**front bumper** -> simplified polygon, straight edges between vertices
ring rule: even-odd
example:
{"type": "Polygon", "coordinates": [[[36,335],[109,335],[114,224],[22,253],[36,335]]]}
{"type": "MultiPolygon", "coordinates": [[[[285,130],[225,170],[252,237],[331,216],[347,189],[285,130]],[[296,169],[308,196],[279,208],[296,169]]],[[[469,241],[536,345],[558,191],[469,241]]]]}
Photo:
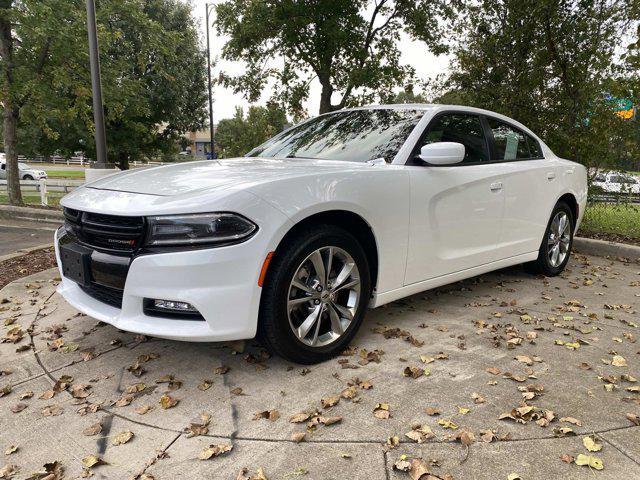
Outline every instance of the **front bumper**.
{"type": "Polygon", "coordinates": [[[62,274],[58,236],[56,231],[55,242],[56,257],[62,280],[56,291],[69,303],[81,312],[126,331],[169,339],[209,342],[254,338],[256,331],[261,289],[257,285],[261,265],[256,245],[260,243],[256,236],[241,244],[216,248],[140,255],[133,258],[127,272],[122,299],[122,308],[118,308],[98,300],[86,293],[79,285],[62,274]],[[190,303],[202,314],[204,321],[185,320],[146,315],[143,308],[144,298],[170,300],[190,303]]]}

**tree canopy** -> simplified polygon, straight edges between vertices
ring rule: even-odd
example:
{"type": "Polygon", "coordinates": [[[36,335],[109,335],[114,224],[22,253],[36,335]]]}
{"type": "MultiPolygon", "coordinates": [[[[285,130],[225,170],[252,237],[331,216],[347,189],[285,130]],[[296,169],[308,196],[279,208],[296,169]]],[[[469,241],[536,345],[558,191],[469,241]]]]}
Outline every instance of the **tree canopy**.
{"type": "Polygon", "coordinates": [[[230,60],[240,60],[246,62],[246,70],[238,76],[221,75],[222,82],[236,91],[244,93],[250,101],[257,101],[267,86],[274,87],[273,100],[278,102],[296,116],[302,116],[302,102],[308,98],[310,82],[318,81],[321,87],[319,111],[323,113],[372,100],[381,94],[388,96],[393,88],[401,85],[414,75],[413,68],[401,64],[398,42],[403,31],[415,39],[422,40],[434,53],[441,53],[447,48],[444,42],[447,21],[454,16],[456,2],[441,0],[245,0],[225,0],[217,6],[218,30],[229,38],[223,49],[223,57],[230,60]]]}
{"type": "Polygon", "coordinates": [[[265,107],[259,106],[250,106],[245,117],[243,109],[238,107],[233,118],[221,120],[218,124],[216,132],[216,145],[222,158],[227,158],[241,156],[280,132],[285,128],[287,121],[285,113],[274,104],[269,104],[265,107]]]}
{"type": "Polygon", "coordinates": [[[464,103],[496,111],[521,121],[542,136],[556,153],[591,166],[614,164],[623,156],[638,153],[638,145],[632,139],[638,127],[637,123],[623,119],[615,113],[615,98],[638,99],[629,80],[629,71],[624,71],[618,53],[624,46],[624,34],[632,23],[631,6],[634,0],[531,0],[527,2],[516,0],[484,0],[469,9],[458,26],[461,41],[455,48],[454,66],[448,85],[464,103]]]}
{"type": "MultiPolygon", "coordinates": [[[[126,169],[130,160],[173,147],[180,133],[202,127],[206,118],[206,69],[205,56],[190,5],[178,0],[101,0],[96,3],[108,152],[108,160],[126,169]]],[[[9,162],[14,163],[13,152],[24,154],[69,154],[80,149],[93,156],[93,126],[85,2],[81,0],[0,0],[0,73],[2,80],[2,104],[5,118],[3,136],[9,162]],[[7,130],[7,115],[11,124],[7,130]]]]}

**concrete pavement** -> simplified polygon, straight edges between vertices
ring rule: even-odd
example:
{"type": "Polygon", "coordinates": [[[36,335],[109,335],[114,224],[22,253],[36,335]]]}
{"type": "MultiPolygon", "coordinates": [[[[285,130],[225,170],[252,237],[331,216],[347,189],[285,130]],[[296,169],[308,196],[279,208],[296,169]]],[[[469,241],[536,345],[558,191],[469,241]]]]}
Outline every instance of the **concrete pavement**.
{"type": "Polygon", "coordinates": [[[0,449],[19,448],[3,458],[0,466],[15,465],[20,471],[14,478],[25,478],[49,462],[59,461],[70,479],[83,475],[82,460],[94,455],[107,463],[90,468],[95,478],[220,479],[250,478],[262,467],[268,479],[409,479],[409,474],[392,467],[403,456],[422,459],[435,478],[476,479],[591,479],[640,479],[640,428],[630,421],[640,415],[640,350],[639,333],[640,265],[575,254],[565,275],[552,279],[530,276],[518,268],[504,270],[417,295],[370,312],[350,351],[330,362],[305,368],[269,356],[251,340],[242,353],[240,344],[194,344],[136,337],[77,313],[54,293],[56,270],[47,271],[8,285],[0,293],[0,316],[6,341],[0,344],[0,390],[10,384],[13,390],[0,398],[0,449]],[[604,464],[602,471],[570,463],[580,454],[596,456],[604,464]],[[209,445],[231,445],[233,450],[207,460],[197,458],[209,445]],[[591,434],[602,449],[590,453],[582,441],[591,434]],[[114,440],[128,430],[135,435],[126,443],[114,446],[114,440]],[[301,444],[291,440],[295,433],[306,433],[301,444]],[[380,412],[379,403],[388,405],[389,418],[380,412]],[[289,419],[296,414],[303,421],[294,424],[289,419]],[[248,469],[245,477],[237,477],[242,468],[248,469]]]}

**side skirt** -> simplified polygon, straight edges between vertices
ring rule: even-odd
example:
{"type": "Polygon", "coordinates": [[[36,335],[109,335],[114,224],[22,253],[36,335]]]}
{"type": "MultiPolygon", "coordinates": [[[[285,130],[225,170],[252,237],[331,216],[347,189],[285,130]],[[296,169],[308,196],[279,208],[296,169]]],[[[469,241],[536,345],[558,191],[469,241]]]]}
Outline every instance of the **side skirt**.
{"type": "Polygon", "coordinates": [[[536,260],[538,256],[538,252],[537,251],[515,256],[449,274],[444,275],[423,281],[414,283],[400,288],[385,292],[376,294],[371,300],[369,307],[375,308],[390,302],[418,293],[434,288],[462,280],[492,271],[511,266],[536,260]]]}

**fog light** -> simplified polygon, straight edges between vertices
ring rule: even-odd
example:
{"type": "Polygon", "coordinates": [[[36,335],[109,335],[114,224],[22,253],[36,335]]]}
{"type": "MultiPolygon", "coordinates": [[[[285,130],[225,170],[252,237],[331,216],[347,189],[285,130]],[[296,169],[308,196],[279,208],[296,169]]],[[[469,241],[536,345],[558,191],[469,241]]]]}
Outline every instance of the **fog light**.
{"type": "Polygon", "coordinates": [[[190,304],[185,302],[174,301],[154,299],[154,308],[171,311],[183,312],[190,313],[198,313],[197,309],[190,304]]]}

